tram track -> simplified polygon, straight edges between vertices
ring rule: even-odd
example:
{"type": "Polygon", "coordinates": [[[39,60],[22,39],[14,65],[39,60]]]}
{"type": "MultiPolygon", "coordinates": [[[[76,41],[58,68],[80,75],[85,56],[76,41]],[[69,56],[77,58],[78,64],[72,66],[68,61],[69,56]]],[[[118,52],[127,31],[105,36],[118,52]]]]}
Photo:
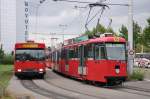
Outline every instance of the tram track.
{"type": "MultiPolygon", "coordinates": [[[[119,86],[107,87],[108,88],[118,91],[120,91],[133,94],[144,96],[150,97],[150,90],[148,89],[136,87],[130,86],[125,85],[127,86],[122,85],[124,86],[119,86]]],[[[105,88],[106,88],[106,87],[105,87],[105,88]]]]}
{"type": "Polygon", "coordinates": [[[139,91],[150,93],[150,89],[143,88],[137,87],[133,86],[135,87],[131,86],[123,86],[123,88],[128,89],[139,91]]]}
{"type": "MultiPolygon", "coordinates": [[[[143,96],[150,97],[150,90],[148,89],[141,88],[137,87],[127,86],[128,85],[118,86],[109,87],[105,86],[101,86],[91,85],[93,86],[103,88],[109,88],[116,91],[126,92],[127,93],[139,95],[143,96]]],[[[49,79],[47,76],[48,80],[47,78],[46,80],[45,78],[45,82],[46,82],[56,87],[66,90],[74,92],[81,94],[87,95],[90,96],[95,97],[95,95],[91,95],[77,91],[73,90],[74,89],[69,89],[58,85],[49,81],[48,79],[49,79]]],[[[101,97],[101,98],[106,99],[105,97],[101,97]]]]}
{"type": "Polygon", "coordinates": [[[47,80],[44,81],[47,82],[47,83],[52,85],[58,88],[68,91],[80,94],[84,95],[95,98],[100,99],[107,99],[107,98],[93,95],[88,94],[81,92],[70,89],[59,86],[47,80]]]}
{"type": "MultiPolygon", "coordinates": [[[[84,99],[86,98],[82,98],[86,96],[88,97],[87,99],[106,99],[109,97],[106,97],[99,95],[91,93],[87,93],[87,92],[83,90],[79,90],[68,88],[66,85],[66,87],[62,85],[60,85],[55,82],[51,82],[52,79],[60,79],[60,78],[56,76],[58,75],[52,74],[51,77],[47,76],[46,75],[46,79],[39,81],[41,80],[21,80],[21,84],[26,88],[34,92],[46,97],[54,99],[84,99]],[[68,92],[72,93],[74,94],[68,96],[68,94],[64,94],[63,91],[57,93],[57,91],[52,89],[48,87],[45,87],[44,84],[45,83],[48,85],[46,86],[51,86],[57,89],[64,90],[68,92]],[[75,94],[77,94],[77,96],[74,95],[75,94]],[[42,83],[43,81],[43,85],[42,83]]],[[[120,92],[127,93],[135,95],[144,96],[149,98],[150,96],[150,90],[142,88],[137,87],[133,87],[125,85],[121,86],[115,86],[111,87],[95,86],[96,87],[102,88],[109,89],[120,92]]],[[[92,86],[94,86],[93,84],[92,86]]]]}
{"type": "Polygon", "coordinates": [[[21,80],[21,84],[26,88],[30,90],[43,96],[47,97],[51,99],[51,98],[54,99],[76,99],[76,98],[63,95],[62,94],[56,93],[50,90],[45,89],[37,85],[31,80],[21,80]]]}
{"type": "MultiPolygon", "coordinates": [[[[125,87],[127,86],[120,87],[116,86],[118,87],[110,87],[112,88],[108,87],[104,87],[100,86],[102,87],[98,86],[96,87],[105,88],[109,88],[116,91],[126,92],[127,93],[139,95],[143,96],[150,97],[150,90],[140,89],[141,88],[136,88],[132,87],[134,88],[130,87],[125,87]]],[[[106,99],[105,97],[100,97],[92,95],[91,95],[77,91],[75,91],[71,89],[64,88],[57,85],[48,81],[49,80],[45,80],[46,82],[56,87],[69,91],[76,92],[77,93],[86,95],[99,98],[106,99]]]]}

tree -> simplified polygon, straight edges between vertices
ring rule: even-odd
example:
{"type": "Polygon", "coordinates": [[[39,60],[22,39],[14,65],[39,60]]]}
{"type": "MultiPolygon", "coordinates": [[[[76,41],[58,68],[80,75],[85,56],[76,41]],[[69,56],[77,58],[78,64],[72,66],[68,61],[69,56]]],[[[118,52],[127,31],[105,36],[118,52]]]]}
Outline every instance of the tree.
{"type": "MultiPolygon", "coordinates": [[[[86,31],[85,34],[86,34],[90,37],[101,35],[98,33],[102,33],[101,34],[106,32],[107,31],[105,27],[103,25],[99,24],[98,26],[93,28],[92,31],[86,31]]],[[[113,29],[109,30],[112,31],[113,31],[113,29]]]]}
{"type": "MultiPolygon", "coordinates": [[[[133,42],[134,44],[133,45],[136,51],[137,47],[137,45],[140,44],[142,44],[143,41],[144,43],[143,38],[141,34],[142,33],[142,29],[137,22],[133,21],[133,42]]],[[[128,30],[126,26],[124,25],[122,25],[120,29],[119,28],[119,32],[122,34],[119,36],[126,38],[124,39],[128,40],[128,30]]]]}
{"type": "Polygon", "coordinates": [[[0,63],[1,63],[4,56],[4,50],[3,52],[2,48],[0,48],[0,63]]]}
{"type": "Polygon", "coordinates": [[[91,31],[87,31],[86,30],[85,35],[88,35],[91,39],[93,36],[93,35],[91,31]]]}
{"type": "Polygon", "coordinates": [[[98,32],[103,33],[107,32],[107,30],[103,25],[99,24],[98,23],[97,30],[98,32]]]}
{"type": "Polygon", "coordinates": [[[128,30],[126,26],[124,25],[122,25],[120,29],[119,28],[119,33],[120,31],[121,35],[119,35],[127,40],[128,40],[128,30]]]}
{"type": "Polygon", "coordinates": [[[134,44],[133,45],[136,50],[137,46],[138,42],[139,43],[141,39],[140,38],[140,34],[142,33],[142,29],[137,22],[133,21],[133,40],[134,44]]]}
{"type": "Polygon", "coordinates": [[[150,45],[150,18],[147,19],[148,26],[145,27],[143,31],[143,36],[145,37],[143,37],[145,41],[145,44],[148,48],[150,45]]]}
{"type": "Polygon", "coordinates": [[[114,31],[111,27],[106,30],[108,33],[114,33],[114,31]]]}

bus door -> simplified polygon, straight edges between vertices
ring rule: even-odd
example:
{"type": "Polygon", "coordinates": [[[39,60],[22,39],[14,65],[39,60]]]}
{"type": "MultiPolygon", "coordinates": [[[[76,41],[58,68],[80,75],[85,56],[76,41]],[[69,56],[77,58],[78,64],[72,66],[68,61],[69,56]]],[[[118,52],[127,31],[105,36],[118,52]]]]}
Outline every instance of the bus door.
{"type": "Polygon", "coordinates": [[[85,46],[81,45],[78,50],[79,64],[78,70],[78,74],[83,75],[84,75],[84,66],[85,68],[84,63],[84,59],[85,61],[84,56],[84,47],[85,46]]]}

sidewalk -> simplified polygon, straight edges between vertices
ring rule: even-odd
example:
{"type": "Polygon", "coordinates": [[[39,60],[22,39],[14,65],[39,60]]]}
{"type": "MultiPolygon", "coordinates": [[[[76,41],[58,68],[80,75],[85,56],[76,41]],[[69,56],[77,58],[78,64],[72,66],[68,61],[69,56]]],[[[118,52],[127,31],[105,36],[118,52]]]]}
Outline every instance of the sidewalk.
{"type": "Polygon", "coordinates": [[[15,77],[13,76],[9,84],[9,85],[6,90],[8,94],[14,98],[15,99],[49,99],[45,97],[35,93],[25,88],[21,85],[20,80],[19,80],[15,77]]]}

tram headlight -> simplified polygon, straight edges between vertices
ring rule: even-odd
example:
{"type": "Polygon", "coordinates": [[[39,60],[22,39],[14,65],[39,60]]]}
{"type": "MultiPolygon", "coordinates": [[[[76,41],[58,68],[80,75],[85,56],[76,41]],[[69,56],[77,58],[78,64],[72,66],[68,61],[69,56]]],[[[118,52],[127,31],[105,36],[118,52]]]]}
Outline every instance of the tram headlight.
{"type": "Polygon", "coordinates": [[[19,69],[16,71],[20,72],[23,70],[19,69]]]}
{"type": "Polygon", "coordinates": [[[120,69],[115,69],[116,73],[119,74],[120,73],[120,69]]]}

